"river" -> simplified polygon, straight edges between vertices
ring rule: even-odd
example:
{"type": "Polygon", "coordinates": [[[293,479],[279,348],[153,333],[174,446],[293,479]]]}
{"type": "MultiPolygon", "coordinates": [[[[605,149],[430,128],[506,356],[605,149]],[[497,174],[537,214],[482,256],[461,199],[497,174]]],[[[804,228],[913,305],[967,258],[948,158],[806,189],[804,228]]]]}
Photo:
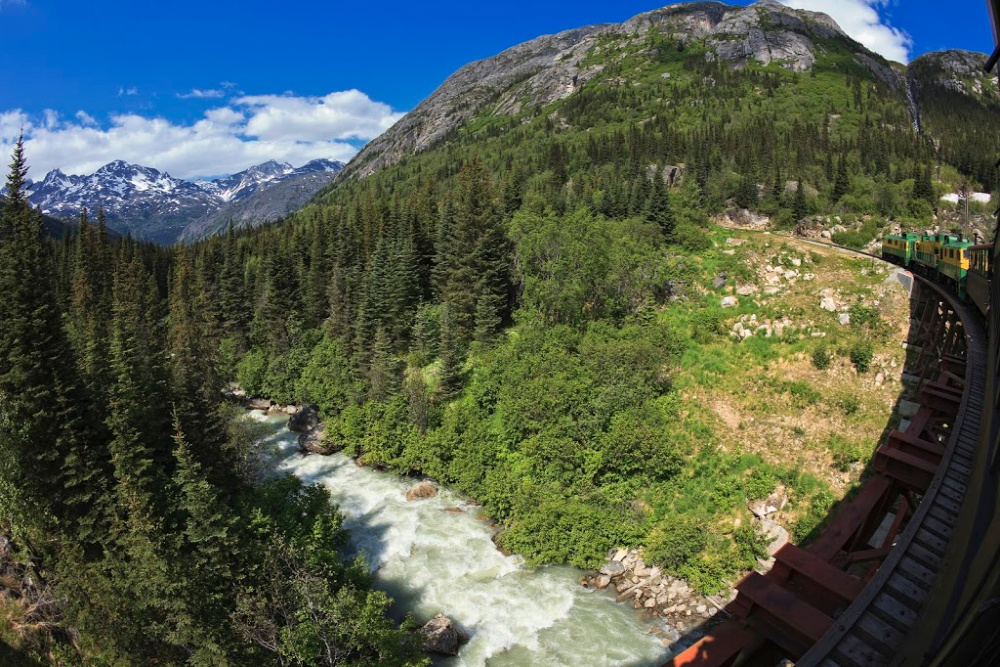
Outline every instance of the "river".
{"type": "Polygon", "coordinates": [[[272,426],[275,432],[264,441],[273,448],[278,472],[291,472],[307,483],[322,482],[340,507],[351,536],[349,557],[363,552],[375,575],[376,585],[396,599],[393,612],[401,617],[410,611],[421,622],[443,612],[471,636],[456,658],[436,660],[435,665],[451,667],[466,666],[512,667],[525,665],[646,667],[662,664],[669,652],[652,631],[658,626],[628,606],[615,603],[613,591],[599,592],[580,586],[581,571],[570,567],[525,568],[518,557],[502,555],[491,542],[491,530],[478,509],[445,489],[436,498],[407,502],[404,493],[414,481],[355,465],[354,460],[339,453],[328,457],[299,454],[295,435],[282,426],[287,417],[266,417],[256,412],[253,417],[272,426]]]}

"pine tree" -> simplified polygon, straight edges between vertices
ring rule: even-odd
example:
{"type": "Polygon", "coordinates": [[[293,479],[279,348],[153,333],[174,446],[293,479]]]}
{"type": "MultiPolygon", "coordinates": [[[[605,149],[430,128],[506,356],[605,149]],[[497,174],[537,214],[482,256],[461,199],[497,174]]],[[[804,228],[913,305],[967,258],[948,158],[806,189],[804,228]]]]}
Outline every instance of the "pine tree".
{"type": "Polygon", "coordinates": [[[837,162],[836,176],[832,193],[832,202],[839,202],[842,197],[848,193],[850,188],[846,162],[847,162],[846,153],[840,156],[837,162]]]}
{"type": "Polygon", "coordinates": [[[235,338],[242,348],[245,341],[246,331],[250,319],[249,296],[246,287],[242,263],[232,221],[231,219],[228,224],[225,238],[224,257],[219,280],[219,308],[222,324],[227,334],[235,338]]]}
{"type": "Polygon", "coordinates": [[[934,188],[932,182],[932,166],[929,164],[922,169],[917,164],[914,169],[915,175],[915,179],[912,191],[912,197],[915,199],[923,199],[932,205],[936,205],[934,188]]]}
{"type": "Polygon", "coordinates": [[[796,189],[793,200],[792,207],[793,214],[796,220],[800,220],[808,214],[808,207],[805,194],[805,186],[800,176],[797,182],[796,189]]]}
{"type": "Polygon", "coordinates": [[[672,239],[675,223],[675,219],[668,190],[661,173],[657,172],[654,176],[649,198],[646,205],[645,214],[646,220],[658,226],[666,238],[672,239]]]}
{"type": "Polygon", "coordinates": [[[124,258],[115,272],[111,345],[111,367],[112,381],[107,422],[112,437],[109,447],[117,485],[118,505],[125,520],[135,529],[150,530],[164,512],[163,503],[169,472],[172,468],[171,446],[166,436],[169,432],[170,421],[162,400],[166,387],[165,353],[155,323],[160,319],[159,306],[154,285],[138,257],[124,258]]]}
{"type": "Polygon", "coordinates": [[[106,509],[107,453],[85,416],[91,414],[89,398],[81,388],[55,299],[54,265],[51,250],[39,213],[29,207],[25,191],[27,169],[22,139],[17,140],[7,181],[7,203],[0,212],[0,313],[0,453],[0,515],[7,517],[23,530],[50,530],[58,526],[85,544],[97,538],[96,531],[106,509]]]}
{"type": "Polygon", "coordinates": [[[463,380],[464,355],[462,349],[461,343],[455,331],[455,322],[449,306],[445,305],[442,309],[439,348],[439,353],[441,361],[440,392],[443,398],[447,399],[455,396],[461,391],[463,380]]]}

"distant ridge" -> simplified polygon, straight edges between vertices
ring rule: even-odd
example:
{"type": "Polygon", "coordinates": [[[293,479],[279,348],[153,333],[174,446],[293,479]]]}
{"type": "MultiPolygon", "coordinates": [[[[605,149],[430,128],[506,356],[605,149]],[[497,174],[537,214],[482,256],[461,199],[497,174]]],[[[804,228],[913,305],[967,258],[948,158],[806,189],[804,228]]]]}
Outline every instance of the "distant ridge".
{"type": "Polygon", "coordinates": [[[320,159],[297,168],[273,160],[221,179],[192,182],[174,178],[155,169],[118,160],[109,163],[90,175],[67,175],[57,169],[29,186],[29,201],[53,219],[73,222],[84,207],[93,212],[103,206],[110,228],[138,239],[172,243],[180,239],[195,240],[224,228],[229,217],[240,227],[254,226],[282,218],[295,210],[331,181],[344,166],[341,162],[320,159]]]}

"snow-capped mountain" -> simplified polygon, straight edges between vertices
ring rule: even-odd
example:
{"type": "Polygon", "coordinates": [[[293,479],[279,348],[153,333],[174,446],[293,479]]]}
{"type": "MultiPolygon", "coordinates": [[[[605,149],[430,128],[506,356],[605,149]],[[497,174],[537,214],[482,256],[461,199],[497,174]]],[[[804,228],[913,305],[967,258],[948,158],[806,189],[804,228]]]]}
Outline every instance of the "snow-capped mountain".
{"type": "Polygon", "coordinates": [[[244,226],[272,221],[293,211],[288,205],[300,206],[334,178],[344,165],[330,160],[314,160],[299,168],[271,161],[250,168],[245,171],[215,180],[192,182],[174,178],[158,170],[117,160],[106,165],[89,176],[67,175],[57,169],[48,173],[43,180],[29,185],[29,200],[46,214],[64,220],[75,220],[85,206],[92,214],[102,205],[110,227],[138,238],[171,244],[183,235],[192,240],[218,230],[214,224],[204,224],[214,219],[214,215],[232,204],[255,198],[261,200],[249,209],[258,212],[264,208],[270,213],[247,220],[229,214],[237,225],[244,226]],[[288,188],[275,188],[291,182],[300,183],[290,201],[288,188]],[[201,232],[185,233],[187,226],[202,221],[201,232]]]}
{"type": "Polygon", "coordinates": [[[180,240],[187,242],[194,241],[223,231],[231,219],[238,228],[256,226],[284,218],[300,208],[329,183],[344,167],[344,163],[323,159],[317,159],[297,168],[271,161],[227,178],[209,182],[202,187],[212,188],[227,203],[190,224],[181,234],[180,240]]]}

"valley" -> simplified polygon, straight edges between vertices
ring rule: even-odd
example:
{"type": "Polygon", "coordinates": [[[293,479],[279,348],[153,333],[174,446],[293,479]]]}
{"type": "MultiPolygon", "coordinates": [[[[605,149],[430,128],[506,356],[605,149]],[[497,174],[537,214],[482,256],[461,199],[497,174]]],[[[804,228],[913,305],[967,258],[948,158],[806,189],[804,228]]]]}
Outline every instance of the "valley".
{"type": "Polygon", "coordinates": [[[769,571],[785,544],[808,546],[871,479],[877,449],[911,417],[911,299],[912,275],[879,260],[840,252],[836,245],[878,253],[884,234],[912,232],[991,238],[1000,150],[1000,93],[982,54],[957,49],[922,53],[906,64],[889,61],[826,15],[763,0],[749,4],[677,3],[628,18],[540,36],[459,68],[403,116],[353,90],[328,96],[244,94],[232,84],[171,94],[170,105],[196,104],[230,121],[239,145],[314,155],[317,144],[356,143],[350,163],[317,158],[298,167],[274,159],[214,180],[187,180],[118,159],[85,176],[50,172],[29,182],[33,143],[66,128],[54,117],[18,132],[0,211],[0,448],[0,645],[42,664],[383,665],[659,665],[719,622],[744,575],[769,571]],[[467,634],[462,649],[442,650],[429,638],[442,628],[467,634]],[[281,427],[289,416],[310,421],[301,439],[281,427]],[[419,480],[435,490],[407,501],[407,489],[419,480]],[[383,114],[362,129],[350,125],[361,112],[383,114]]]}

